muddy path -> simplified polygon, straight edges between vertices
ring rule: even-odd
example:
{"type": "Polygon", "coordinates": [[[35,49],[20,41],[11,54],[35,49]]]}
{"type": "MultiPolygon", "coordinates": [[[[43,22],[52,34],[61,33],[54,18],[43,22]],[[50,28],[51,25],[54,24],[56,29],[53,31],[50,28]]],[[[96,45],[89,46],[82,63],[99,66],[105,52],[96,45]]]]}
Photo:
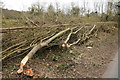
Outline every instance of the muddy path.
{"type": "MultiPolygon", "coordinates": [[[[113,60],[109,63],[107,68],[104,74],[103,73],[103,78],[118,78],[118,52],[117,52],[113,60]]],[[[120,49],[119,48],[119,50],[120,50],[120,49]]]]}

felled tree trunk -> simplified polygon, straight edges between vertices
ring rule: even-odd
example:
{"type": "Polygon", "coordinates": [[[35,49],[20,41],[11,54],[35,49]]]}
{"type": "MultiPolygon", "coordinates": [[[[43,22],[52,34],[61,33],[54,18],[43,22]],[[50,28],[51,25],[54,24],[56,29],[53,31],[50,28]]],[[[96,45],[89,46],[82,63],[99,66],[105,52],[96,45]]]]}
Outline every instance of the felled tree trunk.
{"type": "Polygon", "coordinates": [[[31,51],[25,56],[21,62],[20,67],[20,69],[16,72],[21,73],[23,72],[23,67],[26,63],[28,60],[29,59],[40,49],[43,47],[48,46],[49,43],[55,39],[60,36],[64,33],[70,30],[70,28],[68,28],[58,33],[52,37],[45,41],[35,45],[31,51]]]}
{"type": "Polygon", "coordinates": [[[82,42],[85,41],[88,37],[89,39],[90,34],[92,33],[96,26],[95,24],[87,33],[83,34],[81,38],[79,38],[75,41],[74,41],[71,43],[67,42],[70,40],[71,35],[77,35],[77,33],[84,27],[82,27],[79,29],[73,32],[73,28],[74,29],[77,27],[72,28],[68,28],[60,32],[48,39],[39,43],[34,45],[33,49],[24,57],[20,64],[20,67],[18,71],[16,72],[21,73],[23,72],[23,68],[24,66],[31,57],[40,49],[44,47],[49,45],[49,43],[50,43],[55,39],[61,36],[62,35],[64,35],[62,34],[68,31],[70,31],[69,36],[68,34],[67,38],[62,45],[62,47],[68,47],[66,48],[72,47],[70,46],[80,43],[78,42],[82,42]]]}

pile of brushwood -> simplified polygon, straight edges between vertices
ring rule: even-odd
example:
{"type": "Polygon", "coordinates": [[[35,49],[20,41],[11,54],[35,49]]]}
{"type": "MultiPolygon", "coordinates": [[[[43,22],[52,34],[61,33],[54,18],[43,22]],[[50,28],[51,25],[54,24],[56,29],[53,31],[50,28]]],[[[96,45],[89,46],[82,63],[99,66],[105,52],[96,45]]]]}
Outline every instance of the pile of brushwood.
{"type": "Polygon", "coordinates": [[[2,52],[0,52],[1,55],[2,53],[2,57],[0,61],[7,60],[7,59],[17,57],[25,53],[27,53],[27,54],[22,60],[20,64],[20,67],[18,71],[16,72],[21,73],[22,73],[24,69],[23,68],[24,66],[27,62],[37,51],[47,47],[49,47],[57,45],[61,46],[61,49],[65,48],[69,48],[74,45],[80,45],[91,38],[93,36],[95,36],[95,33],[96,35],[99,28],[95,25],[87,25],[89,26],[82,25],[78,25],[72,24],[70,25],[60,25],[45,27],[32,27],[12,28],[5,29],[3,30],[7,30],[1,34],[3,34],[2,44],[2,48],[3,48],[2,52]]]}

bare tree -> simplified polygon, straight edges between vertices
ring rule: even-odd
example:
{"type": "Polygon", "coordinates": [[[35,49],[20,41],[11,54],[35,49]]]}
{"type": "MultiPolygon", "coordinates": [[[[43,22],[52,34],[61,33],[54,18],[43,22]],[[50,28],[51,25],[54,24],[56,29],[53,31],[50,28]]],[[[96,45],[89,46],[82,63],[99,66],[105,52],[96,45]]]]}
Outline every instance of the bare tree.
{"type": "Polygon", "coordinates": [[[72,2],[71,5],[72,8],[70,14],[71,12],[71,15],[75,16],[79,16],[80,14],[80,8],[77,6],[74,5],[76,4],[72,2]]]}
{"type": "Polygon", "coordinates": [[[4,8],[5,4],[4,3],[0,1],[0,8],[4,8]]]}

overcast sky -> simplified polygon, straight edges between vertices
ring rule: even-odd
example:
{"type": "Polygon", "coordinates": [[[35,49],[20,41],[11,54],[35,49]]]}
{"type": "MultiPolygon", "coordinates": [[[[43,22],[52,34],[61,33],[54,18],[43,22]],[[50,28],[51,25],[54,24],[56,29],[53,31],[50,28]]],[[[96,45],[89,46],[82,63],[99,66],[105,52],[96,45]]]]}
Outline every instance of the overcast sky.
{"type": "MultiPolygon", "coordinates": [[[[77,5],[80,6],[84,3],[82,2],[85,1],[89,3],[88,7],[89,5],[89,8],[93,9],[92,8],[94,7],[93,2],[97,2],[95,1],[100,2],[104,2],[108,0],[0,0],[4,3],[5,7],[4,8],[16,10],[21,11],[25,10],[23,11],[28,10],[28,7],[32,6],[30,5],[36,2],[40,2],[41,5],[47,6],[47,5],[52,3],[54,6],[56,2],[58,2],[61,8],[69,7],[71,4],[71,2],[73,2],[77,5]]],[[[117,1],[119,0],[115,0],[113,1],[117,1]]]]}

